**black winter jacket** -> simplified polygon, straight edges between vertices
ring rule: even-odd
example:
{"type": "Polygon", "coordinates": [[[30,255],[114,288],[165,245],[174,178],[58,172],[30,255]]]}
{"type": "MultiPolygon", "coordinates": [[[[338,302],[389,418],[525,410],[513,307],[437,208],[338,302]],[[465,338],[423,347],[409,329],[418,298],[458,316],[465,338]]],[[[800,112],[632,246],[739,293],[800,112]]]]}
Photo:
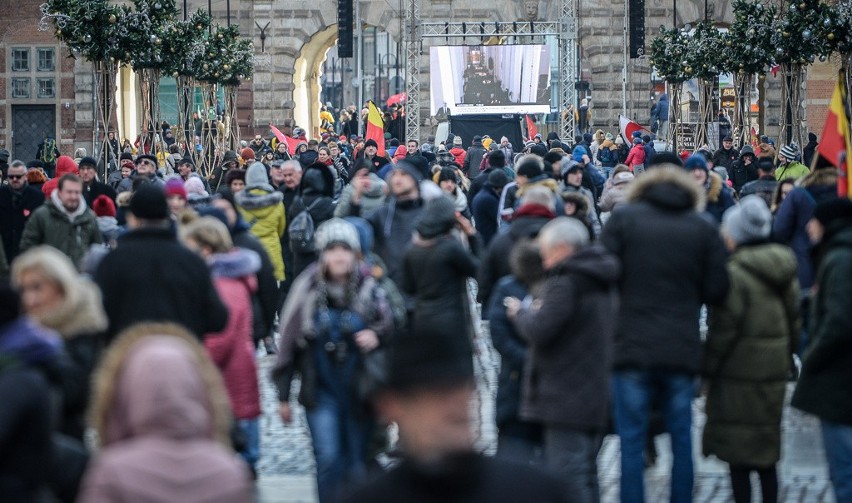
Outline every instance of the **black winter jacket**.
{"type": "Polygon", "coordinates": [[[23,231],[29,216],[40,206],[44,203],[45,197],[41,190],[28,186],[24,187],[21,191],[14,191],[8,186],[1,186],[0,191],[0,237],[2,241],[6,257],[9,263],[19,254],[19,246],[23,231]]]}
{"type": "Polygon", "coordinates": [[[691,373],[700,372],[702,362],[702,344],[699,332],[699,311],[702,304],[715,305],[725,300],[729,286],[725,249],[716,227],[695,210],[701,200],[698,190],[691,178],[681,170],[660,168],[649,172],[636,181],[627,204],[616,209],[603,229],[601,241],[613,253],[621,259],[623,269],[620,282],[621,304],[616,334],[614,367],[618,369],[633,368],[645,369],[662,368],[691,373]]]}

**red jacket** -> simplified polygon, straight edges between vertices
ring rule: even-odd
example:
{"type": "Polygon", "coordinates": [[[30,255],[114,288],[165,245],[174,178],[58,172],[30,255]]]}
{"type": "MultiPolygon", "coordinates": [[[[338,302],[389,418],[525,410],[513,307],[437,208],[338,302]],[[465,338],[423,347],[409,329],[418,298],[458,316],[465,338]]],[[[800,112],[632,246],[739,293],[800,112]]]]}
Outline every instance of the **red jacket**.
{"type": "Polygon", "coordinates": [[[256,277],[252,274],[239,277],[226,277],[218,275],[214,266],[214,284],[221,299],[228,310],[228,323],[223,331],[204,335],[204,344],[212,360],[221,371],[235,417],[239,419],[254,419],[261,414],[259,389],[252,337],[253,324],[252,317],[251,293],[257,289],[256,277]]]}
{"type": "Polygon", "coordinates": [[[636,165],[644,164],[645,160],[645,152],[643,144],[639,143],[634,145],[631,149],[625,162],[626,165],[632,168],[636,165]]]}
{"type": "Polygon", "coordinates": [[[460,147],[456,147],[449,150],[450,153],[455,157],[455,161],[460,167],[464,165],[464,160],[466,155],[466,151],[460,147]]]}

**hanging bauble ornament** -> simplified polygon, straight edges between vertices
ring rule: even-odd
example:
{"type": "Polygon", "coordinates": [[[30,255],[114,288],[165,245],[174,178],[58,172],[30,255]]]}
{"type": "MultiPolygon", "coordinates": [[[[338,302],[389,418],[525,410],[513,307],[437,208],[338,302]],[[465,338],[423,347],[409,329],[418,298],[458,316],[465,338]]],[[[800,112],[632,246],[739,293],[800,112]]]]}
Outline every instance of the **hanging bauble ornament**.
{"type": "Polygon", "coordinates": [[[824,55],[820,55],[819,58],[819,59],[821,62],[825,62],[827,59],[828,58],[824,55]]]}
{"type": "Polygon", "coordinates": [[[791,13],[795,13],[797,10],[797,8],[795,4],[791,4],[789,8],[789,10],[791,13]]]}
{"type": "Polygon", "coordinates": [[[220,53],[224,55],[227,51],[226,48],[222,47],[224,48],[220,48],[220,53]]]}
{"type": "Polygon", "coordinates": [[[158,2],[159,3],[155,3],[154,6],[155,9],[158,10],[162,8],[162,5],[158,2]]]}
{"type": "Polygon", "coordinates": [[[802,36],[804,40],[808,40],[812,37],[812,33],[811,31],[806,29],[802,32],[802,36]]]}
{"type": "Polygon", "coordinates": [[[790,32],[786,32],[786,31],[782,33],[782,36],[785,38],[789,38],[790,36],[790,32]]]}
{"type": "Polygon", "coordinates": [[[776,48],[776,54],[780,55],[779,56],[784,54],[784,49],[780,47],[776,48]]]}
{"type": "Polygon", "coordinates": [[[833,40],[835,39],[835,34],[833,33],[829,33],[827,36],[828,40],[832,41],[833,40]]]}
{"type": "Polygon", "coordinates": [[[157,36],[152,34],[153,35],[150,35],[149,39],[151,43],[156,43],[157,39],[157,36]]]}
{"type": "Polygon", "coordinates": [[[814,55],[811,55],[807,58],[809,63],[813,63],[815,60],[815,59],[814,55]]]}
{"type": "Polygon", "coordinates": [[[92,38],[90,34],[86,34],[83,38],[83,40],[86,44],[87,43],[91,42],[92,38]]]}
{"type": "Polygon", "coordinates": [[[179,77],[179,72],[176,71],[172,73],[172,77],[177,78],[179,77]]]}
{"type": "Polygon", "coordinates": [[[170,52],[173,53],[177,52],[176,51],[175,48],[170,48],[170,52]]]}
{"type": "Polygon", "coordinates": [[[227,71],[230,69],[230,65],[226,64],[224,66],[223,64],[223,69],[227,71]]]}
{"type": "Polygon", "coordinates": [[[825,27],[829,27],[831,24],[831,20],[828,18],[827,18],[823,20],[823,26],[825,27]]]}
{"type": "Polygon", "coordinates": [[[799,4],[799,8],[802,10],[805,10],[807,6],[804,2],[799,4]]]}
{"type": "Polygon", "coordinates": [[[221,32],[220,34],[219,32],[218,37],[220,40],[224,38],[224,36],[221,32]]]}
{"type": "Polygon", "coordinates": [[[748,43],[745,47],[744,45],[744,50],[747,52],[751,52],[752,48],[753,47],[749,44],[748,43]]]}
{"type": "Polygon", "coordinates": [[[204,70],[208,70],[209,69],[209,65],[205,63],[202,67],[204,70]]]}
{"type": "Polygon", "coordinates": [[[162,39],[158,37],[157,36],[155,43],[155,44],[160,45],[162,44],[162,39]]]}
{"type": "Polygon", "coordinates": [[[739,69],[742,70],[744,69],[744,64],[740,63],[742,64],[739,64],[739,69]]]}
{"type": "Polygon", "coordinates": [[[219,72],[214,72],[214,77],[218,77],[217,78],[219,77],[219,72]]]}
{"type": "Polygon", "coordinates": [[[114,14],[110,14],[108,18],[109,23],[111,24],[115,24],[117,21],[117,19],[115,15],[114,14]]]}
{"type": "Polygon", "coordinates": [[[692,68],[689,66],[688,65],[685,69],[685,71],[687,74],[691,74],[692,72],[692,68]]]}

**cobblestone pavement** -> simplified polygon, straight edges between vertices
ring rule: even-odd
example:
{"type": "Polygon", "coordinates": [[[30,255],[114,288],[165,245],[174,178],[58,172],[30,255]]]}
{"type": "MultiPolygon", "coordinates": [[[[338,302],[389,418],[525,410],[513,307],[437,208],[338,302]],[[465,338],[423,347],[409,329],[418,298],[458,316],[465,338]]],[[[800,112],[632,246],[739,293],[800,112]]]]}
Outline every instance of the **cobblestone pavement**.
{"type": "MultiPolygon", "coordinates": [[[[285,426],[277,416],[277,397],[267,377],[275,356],[260,356],[261,387],[264,412],[262,420],[261,455],[259,466],[258,498],[261,503],[315,502],[314,466],[310,438],[302,409],[295,410],[293,423],[285,426]]],[[[786,406],[783,423],[784,439],[783,458],[779,468],[780,492],[778,501],[793,503],[833,503],[817,420],[786,406]]],[[[492,454],[496,449],[496,433],[493,423],[493,402],[496,391],[496,378],[500,358],[487,341],[487,337],[480,337],[480,353],[477,359],[478,404],[474,404],[481,427],[477,430],[477,447],[485,453],[492,454]]],[[[701,432],[705,420],[702,398],[694,402],[695,503],[724,503],[733,501],[727,475],[727,465],[717,460],[701,457],[701,432]]],[[[617,502],[619,483],[619,441],[615,435],[605,439],[599,458],[599,475],[601,483],[601,502],[617,502]]],[[[646,471],[647,499],[649,503],[667,501],[671,461],[666,434],[656,438],[660,456],[655,466],[646,471]]],[[[757,495],[758,484],[753,483],[757,495]]]]}

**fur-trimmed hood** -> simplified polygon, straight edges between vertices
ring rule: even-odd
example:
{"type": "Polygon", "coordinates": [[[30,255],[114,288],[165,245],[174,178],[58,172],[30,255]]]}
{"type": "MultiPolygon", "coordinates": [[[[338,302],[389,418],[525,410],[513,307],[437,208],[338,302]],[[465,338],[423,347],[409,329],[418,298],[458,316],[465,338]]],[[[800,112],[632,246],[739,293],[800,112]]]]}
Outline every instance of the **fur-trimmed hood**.
{"type": "Polygon", "coordinates": [[[259,188],[252,188],[243,190],[235,194],[235,202],[244,209],[249,211],[264,208],[276,206],[283,202],[283,193],[276,191],[269,191],[259,188]]]}
{"type": "Polygon", "coordinates": [[[836,169],[832,168],[823,168],[815,170],[802,178],[798,181],[797,185],[804,188],[816,186],[837,186],[838,173],[836,169]]]}
{"type": "Polygon", "coordinates": [[[176,439],[201,438],[215,439],[225,446],[230,446],[229,434],[231,421],[230,404],[219,372],[208,356],[205,350],[191,334],[177,324],[157,323],[141,323],[124,330],[104,355],[93,379],[94,390],[89,412],[89,421],[98,433],[101,447],[132,438],[152,436],[176,439]]]}
{"type": "Polygon", "coordinates": [[[656,206],[671,210],[680,211],[692,209],[699,212],[703,211],[706,205],[705,196],[699,188],[689,173],[682,169],[671,167],[658,167],[647,171],[629,185],[627,193],[627,201],[631,203],[640,202],[646,202],[656,206]]]}
{"type": "Polygon", "coordinates": [[[209,267],[213,276],[238,279],[248,276],[252,277],[260,270],[261,264],[260,256],[255,251],[248,249],[236,248],[227,253],[220,253],[212,255],[207,261],[209,267]]]}
{"type": "Polygon", "coordinates": [[[708,182],[706,193],[706,199],[707,203],[715,203],[719,201],[724,184],[722,177],[714,171],[708,171],[708,182]]]}

